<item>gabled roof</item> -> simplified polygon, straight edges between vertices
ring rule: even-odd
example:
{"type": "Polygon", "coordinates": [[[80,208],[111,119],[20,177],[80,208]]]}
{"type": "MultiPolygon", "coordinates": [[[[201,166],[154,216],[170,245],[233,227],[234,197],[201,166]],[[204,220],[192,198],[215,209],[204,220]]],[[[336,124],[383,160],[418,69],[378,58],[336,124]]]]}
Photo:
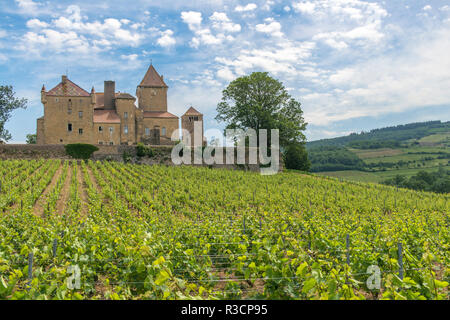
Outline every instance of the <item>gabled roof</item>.
{"type": "Polygon", "coordinates": [[[54,88],[47,92],[47,95],[52,96],[76,96],[89,97],[90,95],[89,93],[68,79],[67,80],[66,78],[65,83],[61,82],[56,86],[54,88]]]}
{"type": "Polygon", "coordinates": [[[118,115],[115,111],[116,110],[94,110],[94,123],[121,123],[120,117],[118,115]]]}
{"type": "Polygon", "coordinates": [[[150,87],[160,87],[158,88],[164,87],[168,87],[165,83],[163,79],[158,73],[153,66],[151,64],[139,86],[150,87]]]}
{"type": "Polygon", "coordinates": [[[177,116],[172,114],[168,112],[144,112],[144,118],[171,118],[178,119],[178,117],[177,116]]]}
{"type": "Polygon", "coordinates": [[[186,113],[183,115],[188,116],[203,115],[202,114],[192,107],[190,107],[186,112],[186,113]]]}

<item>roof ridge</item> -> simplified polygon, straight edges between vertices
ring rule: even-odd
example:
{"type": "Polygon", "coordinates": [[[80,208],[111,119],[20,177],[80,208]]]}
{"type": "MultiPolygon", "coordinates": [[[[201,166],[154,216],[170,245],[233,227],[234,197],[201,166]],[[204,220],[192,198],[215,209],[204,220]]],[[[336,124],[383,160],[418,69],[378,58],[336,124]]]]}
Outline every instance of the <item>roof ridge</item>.
{"type": "Polygon", "coordinates": [[[139,86],[156,87],[168,87],[166,83],[164,81],[162,75],[161,77],[151,63],[144,77],[139,85],[139,86]]]}

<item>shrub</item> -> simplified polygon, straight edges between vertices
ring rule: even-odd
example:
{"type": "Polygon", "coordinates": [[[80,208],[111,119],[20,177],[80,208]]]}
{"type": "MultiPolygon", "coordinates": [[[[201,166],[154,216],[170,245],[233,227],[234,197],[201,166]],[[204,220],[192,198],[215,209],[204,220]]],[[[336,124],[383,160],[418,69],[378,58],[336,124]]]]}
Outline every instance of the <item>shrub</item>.
{"type": "Polygon", "coordinates": [[[297,144],[292,144],[288,146],[284,156],[285,165],[287,169],[292,169],[304,171],[308,171],[310,168],[310,162],[308,159],[308,155],[305,147],[303,144],[295,143],[297,144]]]}
{"type": "Polygon", "coordinates": [[[96,146],[88,144],[83,144],[79,143],[77,144],[71,144],[65,145],[65,150],[67,154],[73,158],[78,159],[84,159],[86,160],[90,158],[94,152],[99,150],[96,146]]]}
{"type": "Polygon", "coordinates": [[[143,156],[153,157],[155,153],[152,148],[148,147],[141,143],[140,142],[137,146],[137,153],[136,153],[138,157],[145,157],[143,156]]]}

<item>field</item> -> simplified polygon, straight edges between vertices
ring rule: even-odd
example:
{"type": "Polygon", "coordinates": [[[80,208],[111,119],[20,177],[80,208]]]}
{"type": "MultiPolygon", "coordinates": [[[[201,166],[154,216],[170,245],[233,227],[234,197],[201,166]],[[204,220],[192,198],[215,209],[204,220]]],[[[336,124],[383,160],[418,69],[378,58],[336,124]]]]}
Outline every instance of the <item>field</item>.
{"type": "Polygon", "coordinates": [[[0,161],[1,183],[0,203],[2,210],[0,221],[0,299],[309,299],[449,299],[449,196],[405,190],[379,185],[347,182],[290,172],[271,176],[262,176],[257,173],[203,168],[129,165],[110,162],[74,162],[54,160],[0,161]],[[378,277],[381,281],[379,289],[376,284],[378,277]]]}

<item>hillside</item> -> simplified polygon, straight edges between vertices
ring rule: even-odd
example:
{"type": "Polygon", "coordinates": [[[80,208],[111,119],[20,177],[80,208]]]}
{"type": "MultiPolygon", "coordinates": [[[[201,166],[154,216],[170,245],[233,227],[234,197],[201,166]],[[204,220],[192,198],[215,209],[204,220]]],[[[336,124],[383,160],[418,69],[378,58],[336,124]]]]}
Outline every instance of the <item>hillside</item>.
{"type": "Polygon", "coordinates": [[[415,123],[373,130],[366,133],[352,134],[348,136],[314,141],[307,143],[309,157],[312,163],[312,171],[325,175],[365,182],[382,182],[393,178],[398,175],[409,177],[416,175],[421,171],[433,173],[442,168],[449,171],[450,147],[450,122],[432,121],[431,122],[415,123]]]}
{"type": "Polygon", "coordinates": [[[298,299],[448,299],[449,266],[448,196],[371,184],[347,182],[289,172],[266,177],[252,172],[190,167],[145,166],[110,162],[86,162],[51,160],[15,160],[0,162],[2,189],[0,193],[0,299],[298,299]],[[381,271],[380,286],[369,286],[367,280],[374,277],[373,265],[381,271]],[[69,280],[75,267],[79,272],[78,282],[69,280]]]}

